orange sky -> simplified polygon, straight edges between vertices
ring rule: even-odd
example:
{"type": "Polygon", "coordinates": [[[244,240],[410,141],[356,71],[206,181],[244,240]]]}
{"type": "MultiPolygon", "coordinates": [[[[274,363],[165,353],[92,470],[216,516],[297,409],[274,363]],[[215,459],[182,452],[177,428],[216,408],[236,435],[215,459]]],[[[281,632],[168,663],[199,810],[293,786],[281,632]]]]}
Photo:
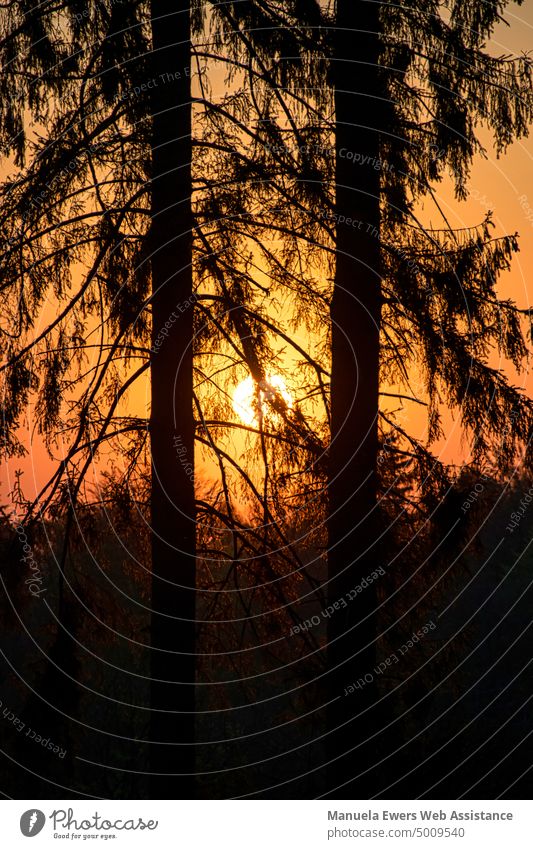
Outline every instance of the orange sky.
{"type": "MultiPolygon", "coordinates": [[[[511,297],[523,308],[528,307],[533,299],[533,286],[529,273],[533,266],[533,137],[514,143],[505,156],[499,159],[495,155],[486,131],[480,136],[487,147],[487,159],[478,158],[473,169],[470,184],[470,198],[465,202],[459,203],[454,199],[450,184],[444,181],[437,190],[439,200],[452,225],[459,227],[471,226],[480,222],[489,207],[494,212],[495,234],[519,232],[520,252],[514,259],[512,270],[500,279],[500,293],[502,297],[511,297]]],[[[491,53],[511,55],[526,51],[533,46],[533,0],[529,0],[524,7],[512,6],[505,16],[512,26],[499,25],[491,43],[491,53]]],[[[24,469],[24,489],[30,497],[41,485],[55,465],[47,457],[41,446],[37,450],[33,450],[25,459],[2,464],[0,471],[0,497],[5,503],[8,491],[13,487],[13,471],[17,468],[24,469]]],[[[445,461],[458,463],[465,459],[465,452],[461,445],[458,421],[447,415],[444,420],[447,437],[434,447],[445,461]]],[[[420,436],[424,430],[422,408],[415,408],[411,421],[413,433],[420,436]]],[[[533,394],[533,378],[528,374],[517,380],[518,385],[525,387],[529,394],[533,394]]],[[[428,204],[424,217],[426,221],[432,216],[434,225],[441,226],[428,204]]]]}
{"type": "MultiPolygon", "coordinates": [[[[466,227],[479,223],[488,209],[492,211],[496,235],[519,233],[520,253],[514,256],[512,269],[500,278],[499,292],[501,297],[514,299],[521,308],[528,308],[533,300],[533,282],[530,275],[533,264],[533,127],[532,135],[513,144],[504,156],[497,159],[487,132],[482,130],[479,137],[487,149],[487,159],[477,158],[471,174],[469,199],[461,204],[456,201],[448,183],[442,183],[437,191],[440,202],[453,226],[466,227]]],[[[499,25],[491,41],[490,50],[493,55],[518,55],[533,49],[533,2],[527,0],[523,7],[512,5],[505,15],[511,26],[499,25]]],[[[457,417],[445,416],[446,436],[435,448],[445,462],[460,463],[465,457],[465,451],[462,447],[457,417]]],[[[529,395],[533,394],[533,377],[528,367],[528,373],[516,378],[515,383],[526,390],[529,395]]]]}

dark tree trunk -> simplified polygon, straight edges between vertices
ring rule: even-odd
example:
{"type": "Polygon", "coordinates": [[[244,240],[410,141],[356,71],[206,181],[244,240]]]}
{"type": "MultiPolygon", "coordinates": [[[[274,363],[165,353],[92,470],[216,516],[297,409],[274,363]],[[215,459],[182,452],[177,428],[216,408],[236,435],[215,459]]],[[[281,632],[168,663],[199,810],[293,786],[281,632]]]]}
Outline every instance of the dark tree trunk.
{"type": "Polygon", "coordinates": [[[152,141],[152,304],[153,330],[151,371],[152,535],[152,703],[151,736],[152,743],[151,772],[162,774],[151,781],[153,798],[193,798],[194,788],[195,577],[194,428],[192,400],[192,339],[193,327],[191,250],[192,237],[191,172],[190,5],[182,0],[151,0],[153,51],[151,90],[153,136],[152,141]]]}
{"type": "Polygon", "coordinates": [[[363,0],[338,0],[334,70],[336,108],[337,154],[336,194],[337,238],[336,277],[331,311],[332,329],[332,423],[329,490],[330,507],[329,530],[329,601],[340,607],[329,619],[328,658],[331,706],[329,713],[328,759],[336,759],[329,768],[328,793],[341,798],[368,796],[369,774],[358,781],[354,778],[370,766],[375,755],[375,744],[368,746],[365,741],[376,729],[375,711],[370,709],[376,698],[374,682],[366,683],[347,696],[344,688],[372,673],[376,663],[376,591],[375,583],[349,601],[347,594],[379,565],[376,544],[376,486],[378,439],[379,344],[381,301],[380,246],[380,156],[379,131],[384,105],[380,93],[379,54],[379,3],[363,0]]]}

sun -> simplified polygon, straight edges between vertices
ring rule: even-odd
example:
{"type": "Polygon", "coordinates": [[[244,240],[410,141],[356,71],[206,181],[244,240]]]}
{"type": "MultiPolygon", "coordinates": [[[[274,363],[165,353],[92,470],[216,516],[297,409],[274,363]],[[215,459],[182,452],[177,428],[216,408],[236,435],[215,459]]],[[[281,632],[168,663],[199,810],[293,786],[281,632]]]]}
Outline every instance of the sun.
{"type": "MultiPolygon", "coordinates": [[[[238,384],[233,393],[233,409],[245,425],[258,426],[256,384],[253,378],[249,376],[238,384]]],[[[275,416],[265,402],[276,393],[283,399],[290,410],[293,406],[293,399],[287,388],[285,381],[281,375],[268,375],[260,391],[261,403],[263,415],[275,416]]]]}

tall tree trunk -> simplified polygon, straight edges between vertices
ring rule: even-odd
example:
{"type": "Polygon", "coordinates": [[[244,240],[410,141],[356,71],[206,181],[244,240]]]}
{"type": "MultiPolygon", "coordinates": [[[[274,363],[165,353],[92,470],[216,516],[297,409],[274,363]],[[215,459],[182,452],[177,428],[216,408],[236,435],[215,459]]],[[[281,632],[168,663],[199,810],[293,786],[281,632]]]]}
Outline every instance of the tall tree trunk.
{"type": "Polygon", "coordinates": [[[191,174],[190,8],[184,0],[151,0],[151,15],[153,44],[151,93],[152,113],[152,308],[153,328],[151,374],[152,534],[152,699],[151,732],[151,772],[161,774],[152,778],[153,798],[192,798],[194,787],[195,577],[194,427],[192,400],[192,341],[193,325],[191,247],[192,243],[191,174]]]}
{"type": "Polygon", "coordinates": [[[341,607],[329,618],[328,655],[331,707],[329,713],[328,760],[334,760],[329,769],[328,792],[337,797],[367,796],[369,776],[355,782],[354,777],[371,765],[376,745],[367,746],[365,741],[375,728],[375,712],[370,709],[376,698],[374,682],[366,683],[347,696],[344,689],[371,674],[376,664],[376,590],[374,583],[350,601],[347,594],[379,565],[376,547],[376,497],[381,289],[380,260],[380,156],[379,133],[384,103],[381,99],[379,65],[380,43],[379,4],[370,0],[338,0],[333,71],[335,84],[336,118],[336,182],[337,246],[335,283],[331,310],[332,332],[332,422],[329,487],[330,510],[329,527],[329,601],[341,607]]]}

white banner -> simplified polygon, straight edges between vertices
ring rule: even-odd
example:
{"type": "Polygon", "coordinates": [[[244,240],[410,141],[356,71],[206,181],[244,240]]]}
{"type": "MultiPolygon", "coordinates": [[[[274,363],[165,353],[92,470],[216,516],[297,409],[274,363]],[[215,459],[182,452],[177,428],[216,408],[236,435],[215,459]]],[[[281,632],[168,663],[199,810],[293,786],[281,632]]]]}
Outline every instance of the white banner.
{"type": "Polygon", "coordinates": [[[500,849],[503,845],[517,849],[532,849],[533,806],[527,801],[494,802],[490,801],[372,801],[177,801],[9,801],[3,802],[0,808],[2,844],[7,849],[23,846],[43,847],[78,844],[123,847],[152,846],[164,849],[168,847],[234,849],[320,849],[327,847],[409,847],[416,849],[439,846],[443,849],[500,849]],[[35,837],[35,844],[27,843],[35,837]]]}

